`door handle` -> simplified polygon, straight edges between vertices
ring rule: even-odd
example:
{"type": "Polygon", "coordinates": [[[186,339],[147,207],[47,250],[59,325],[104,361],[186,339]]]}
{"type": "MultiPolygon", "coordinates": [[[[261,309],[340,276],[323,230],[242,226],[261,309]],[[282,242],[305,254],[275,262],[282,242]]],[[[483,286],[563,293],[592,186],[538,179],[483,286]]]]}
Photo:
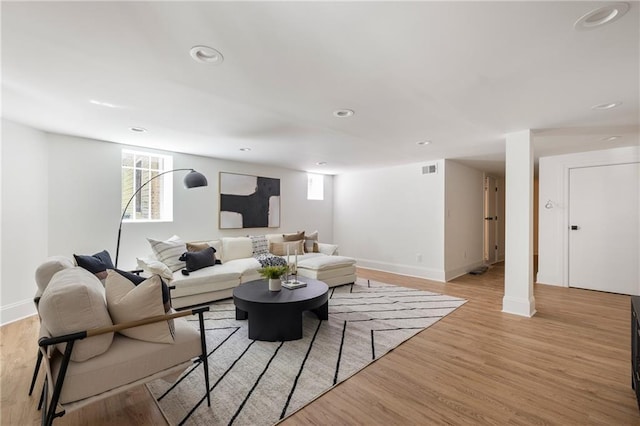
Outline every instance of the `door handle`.
{"type": "Polygon", "coordinates": [[[571,225],[570,229],[573,230],[579,230],[580,228],[579,226],[575,225],[571,225]]]}
{"type": "Polygon", "coordinates": [[[494,220],[493,217],[486,217],[483,219],[488,220],[494,220]]]}

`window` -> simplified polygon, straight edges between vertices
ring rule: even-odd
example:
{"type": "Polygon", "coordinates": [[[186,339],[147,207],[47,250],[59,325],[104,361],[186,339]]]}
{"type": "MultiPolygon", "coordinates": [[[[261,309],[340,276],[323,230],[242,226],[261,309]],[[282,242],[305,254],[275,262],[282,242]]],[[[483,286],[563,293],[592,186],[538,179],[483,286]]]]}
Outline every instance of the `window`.
{"type": "Polygon", "coordinates": [[[124,221],[172,221],[173,208],[172,207],[173,195],[172,174],[167,174],[153,179],[165,171],[173,170],[172,157],[168,156],[127,150],[122,150],[122,179],[121,210],[125,207],[138,188],[148,182],[135,196],[127,208],[124,217],[124,221]]]}
{"type": "Polygon", "coordinates": [[[316,174],[308,174],[308,183],[307,200],[324,200],[324,175],[316,174]]]}

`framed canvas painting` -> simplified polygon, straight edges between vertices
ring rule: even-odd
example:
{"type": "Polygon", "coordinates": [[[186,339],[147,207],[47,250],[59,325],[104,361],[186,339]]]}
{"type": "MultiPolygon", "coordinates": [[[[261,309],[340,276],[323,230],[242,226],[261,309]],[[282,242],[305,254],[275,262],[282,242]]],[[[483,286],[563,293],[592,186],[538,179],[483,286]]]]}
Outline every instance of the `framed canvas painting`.
{"type": "Polygon", "coordinates": [[[253,228],[270,227],[280,227],[280,179],[233,173],[220,172],[219,183],[220,200],[219,229],[253,228]]]}

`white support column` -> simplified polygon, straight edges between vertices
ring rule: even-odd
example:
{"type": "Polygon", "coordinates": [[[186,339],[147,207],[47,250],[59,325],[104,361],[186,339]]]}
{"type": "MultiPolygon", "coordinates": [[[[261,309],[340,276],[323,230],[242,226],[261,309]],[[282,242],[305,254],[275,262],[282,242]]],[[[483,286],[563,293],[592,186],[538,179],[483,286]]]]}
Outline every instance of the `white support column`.
{"type": "Polygon", "coordinates": [[[506,248],[505,257],[505,293],[503,299],[503,312],[529,317],[535,314],[535,301],[533,291],[533,159],[532,136],[530,130],[507,134],[506,143],[506,175],[505,244],[506,248]]]}

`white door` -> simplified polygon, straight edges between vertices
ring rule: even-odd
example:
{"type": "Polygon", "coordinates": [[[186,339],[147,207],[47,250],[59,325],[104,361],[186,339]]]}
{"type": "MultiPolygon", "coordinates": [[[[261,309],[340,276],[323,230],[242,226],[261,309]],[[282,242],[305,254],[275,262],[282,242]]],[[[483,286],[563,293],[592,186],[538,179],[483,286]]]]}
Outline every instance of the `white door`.
{"type": "Polygon", "coordinates": [[[488,264],[494,264],[497,260],[497,223],[498,219],[497,214],[497,189],[496,180],[494,177],[486,176],[484,186],[484,261],[488,264]]]}
{"type": "Polygon", "coordinates": [[[640,179],[640,163],[570,169],[569,218],[569,285],[575,287],[634,295],[640,295],[639,205],[640,179]]]}

